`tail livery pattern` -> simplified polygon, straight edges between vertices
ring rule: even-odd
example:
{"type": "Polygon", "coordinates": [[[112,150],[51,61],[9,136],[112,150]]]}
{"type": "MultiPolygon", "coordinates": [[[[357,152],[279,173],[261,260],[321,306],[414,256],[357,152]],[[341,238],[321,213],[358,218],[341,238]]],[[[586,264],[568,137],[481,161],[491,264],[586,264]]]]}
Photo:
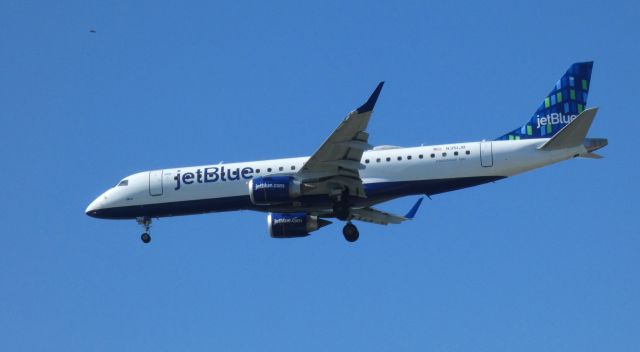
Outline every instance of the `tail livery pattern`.
{"type": "Polygon", "coordinates": [[[586,107],[593,62],[583,62],[581,63],[574,63],[559,80],[530,120],[524,125],[496,139],[497,140],[513,140],[539,138],[550,138],[580,114],[586,107]]]}

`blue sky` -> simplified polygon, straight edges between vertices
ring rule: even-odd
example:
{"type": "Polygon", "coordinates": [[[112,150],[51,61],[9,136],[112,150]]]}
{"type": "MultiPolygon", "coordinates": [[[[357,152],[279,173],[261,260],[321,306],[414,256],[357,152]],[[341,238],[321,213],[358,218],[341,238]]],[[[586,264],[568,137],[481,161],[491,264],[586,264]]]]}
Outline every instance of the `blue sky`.
{"type": "MultiPolygon", "coordinates": [[[[266,2],[68,1],[58,2],[6,0],[0,3],[0,154],[2,158],[0,224],[0,350],[13,351],[335,350],[532,351],[637,351],[640,341],[640,238],[637,224],[639,164],[633,131],[638,131],[640,5],[634,1],[438,2],[266,2]],[[423,205],[415,220],[397,227],[360,224],[361,239],[354,245],[344,242],[339,225],[329,226],[301,240],[273,240],[266,233],[265,213],[241,212],[163,219],[154,223],[152,244],[145,246],[139,241],[140,227],[133,222],[90,219],[82,212],[91,200],[124,176],[147,169],[307,155],[313,152],[348,112],[362,103],[380,80],[387,80],[369,127],[372,144],[420,145],[496,138],[526,121],[571,62],[595,60],[589,104],[601,108],[590,135],[610,138],[602,160],[573,160],[492,184],[433,197],[423,205]]],[[[418,197],[409,197],[379,207],[403,214],[418,197]]]]}

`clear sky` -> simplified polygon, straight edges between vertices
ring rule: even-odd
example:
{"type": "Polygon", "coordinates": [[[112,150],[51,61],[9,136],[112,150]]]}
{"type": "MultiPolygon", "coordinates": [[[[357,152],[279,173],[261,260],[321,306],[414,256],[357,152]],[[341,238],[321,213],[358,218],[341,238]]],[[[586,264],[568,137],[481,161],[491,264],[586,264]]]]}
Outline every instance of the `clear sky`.
{"type": "MultiPolygon", "coordinates": [[[[0,351],[252,351],[259,350],[300,351],[354,350],[369,351],[638,351],[640,347],[640,240],[637,180],[640,176],[637,141],[640,93],[640,4],[636,1],[508,1],[306,2],[32,1],[0,1],[0,225],[0,351]],[[495,138],[527,121],[556,81],[573,62],[595,60],[589,105],[601,108],[589,135],[610,138],[602,160],[576,159],[502,181],[427,199],[414,221],[390,227],[360,224],[361,240],[351,245],[342,238],[340,223],[326,227],[305,239],[277,240],[269,238],[263,213],[239,212],[162,219],[154,223],[152,244],[143,246],[136,222],[89,219],[83,209],[99,194],[125,176],[143,170],[212,163],[310,155],[349,111],[362,104],[380,80],[387,81],[369,126],[370,143],[410,146],[495,138]]],[[[403,214],[418,196],[382,204],[381,209],[403,214]]]]}

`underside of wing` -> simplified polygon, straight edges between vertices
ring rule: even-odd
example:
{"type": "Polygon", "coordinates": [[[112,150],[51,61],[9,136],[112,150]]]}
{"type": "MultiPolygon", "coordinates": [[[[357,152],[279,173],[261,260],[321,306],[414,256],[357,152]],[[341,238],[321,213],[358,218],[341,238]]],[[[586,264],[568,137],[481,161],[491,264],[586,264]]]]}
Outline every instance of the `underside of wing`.
{"type": "Polygon", "coordinates": [[[404,217],[385,212],[372,208],[364,208],[360,209],[354,209],[351,211],[352,219],[355,220],[383,225],[394,224],[398,224],[408,219],[404,217]]]}
{"type": "Polygon", "coordinates": [[[389,213],[369,207],[358,209],[353,209],[351,212],[352,219],[372,223],[384,225],[393,224],[398,224],[407,220],[411,220],[415,215],[422,202],[422,198],[420,198],[413,206],[406,215],[402,216],[389,213]]]}
{"type": "Polygon", "coordinates": [[[365,197],[359,172],[365,166],[360,163],[364,151],[373,148],[368,142],[369,135],[366,130],[374,107],[382,88],[384,82],[380,82],[365,104],[350,113],[346,117],[336,129],[302,167],[296,176],[308,183],[323,184],[328,192],[336,190],[348,190],[349,194],[354,196],[365,197]]]}

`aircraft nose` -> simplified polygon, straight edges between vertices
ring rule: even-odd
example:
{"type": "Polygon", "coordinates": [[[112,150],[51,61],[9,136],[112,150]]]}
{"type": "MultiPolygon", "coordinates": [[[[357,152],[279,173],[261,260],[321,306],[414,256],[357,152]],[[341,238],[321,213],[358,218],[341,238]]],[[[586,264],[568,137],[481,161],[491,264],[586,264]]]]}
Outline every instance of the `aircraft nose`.
{"type": "Polygon", "coordinates": [[[86,209],[85,212],[86,215],[96,218],[100,216],[98,216],[98,211],[100,208],[100,204],[102,200],[102,196],[100,196],[90,203],[86,209]]]}

